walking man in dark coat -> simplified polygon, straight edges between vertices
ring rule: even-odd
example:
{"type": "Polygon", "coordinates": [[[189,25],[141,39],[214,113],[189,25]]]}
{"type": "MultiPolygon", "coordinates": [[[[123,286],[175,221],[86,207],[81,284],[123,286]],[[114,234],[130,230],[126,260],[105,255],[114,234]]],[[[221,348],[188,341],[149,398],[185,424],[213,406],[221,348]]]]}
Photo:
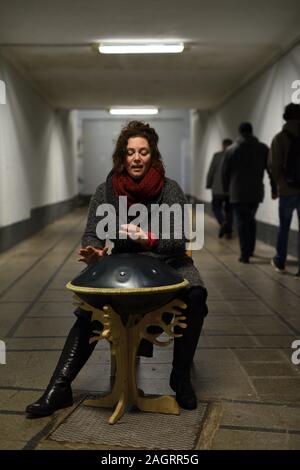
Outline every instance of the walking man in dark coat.
{"type": "Polygon", "coordinates": [[[267,167],[268,151],[268,146],[260,142],[253,134],[253,129],[251,123],[246,122],[239,125],[239,136],[236,141],[227,151],[223,166],[223,182],[225,191],[229,191],[229,198],[232,205],[236,220],[241,252],[239,261],[243,263],[249,263],[249,259],[254,254],[256,238],[256,224],[255,217],[259,203],[263,201],[264,195],[264,190],[263,179],[265,170],[269,173],[272,190],[272,196],[276,198],[276,187],[272,180],[267,167]]]}

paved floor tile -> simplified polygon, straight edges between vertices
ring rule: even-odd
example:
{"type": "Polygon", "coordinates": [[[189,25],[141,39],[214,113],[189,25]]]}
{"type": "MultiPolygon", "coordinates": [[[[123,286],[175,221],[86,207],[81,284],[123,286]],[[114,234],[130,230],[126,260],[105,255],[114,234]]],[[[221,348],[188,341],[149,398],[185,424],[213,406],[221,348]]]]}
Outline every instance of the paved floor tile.
{"type": "Polygon", "coordinates": [[[282,433],[263,432],[226,429],[221,429],[216,435],[212,447],[213,450],[289,450],[288,438],[286,434],[282,433]]]}
{"type": "Polygon", "coordinates": [[[257,403],[256,404],[246,403],[223,403],[223,414],[221,424],[229,426],[243,427],[262,428],[285,431],[300,431],[300,408],[296,408],[292,406],[280,405],[269,405],[257,403]]]}

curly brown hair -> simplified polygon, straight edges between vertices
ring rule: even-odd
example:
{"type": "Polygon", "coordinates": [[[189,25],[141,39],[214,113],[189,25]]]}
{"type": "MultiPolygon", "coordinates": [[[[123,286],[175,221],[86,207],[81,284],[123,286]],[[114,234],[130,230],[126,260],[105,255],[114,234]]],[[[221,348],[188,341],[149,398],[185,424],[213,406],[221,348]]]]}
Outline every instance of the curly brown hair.
{"type": "Polygon", "coordinates": [[[164,172],[164,167],[161,155],[158,148],[158,142],[159,138],[154,128],[150,127],[150,125],[141,121],[132,121],[123,127],[119,136],[116,143],[112,158],[113,158],[113,164],[114,170],[118,173],[124,173],[124,159],[126,155],[128,140],[133,137],[141,137],[145,138],[148,142],[150,148],[151,154],[151,159],[152,165],[158,167],[164,172]]]}

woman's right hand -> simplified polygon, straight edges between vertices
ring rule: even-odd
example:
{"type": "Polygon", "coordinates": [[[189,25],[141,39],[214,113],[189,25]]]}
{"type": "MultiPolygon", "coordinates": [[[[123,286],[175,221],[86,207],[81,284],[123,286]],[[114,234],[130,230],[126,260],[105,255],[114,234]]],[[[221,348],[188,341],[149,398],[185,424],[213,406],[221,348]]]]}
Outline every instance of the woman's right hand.
{"type": "Polygon", "coordinates": [[[103,249],[90,246],[88,246],[84,248],[81,248],[78,255],[82,257],[78,259],[78,261],[83,262],[84,262],[89,265],[95,263],[101,257],[106,255],[108,250],[108,247],[104,247],[103,249]]]}

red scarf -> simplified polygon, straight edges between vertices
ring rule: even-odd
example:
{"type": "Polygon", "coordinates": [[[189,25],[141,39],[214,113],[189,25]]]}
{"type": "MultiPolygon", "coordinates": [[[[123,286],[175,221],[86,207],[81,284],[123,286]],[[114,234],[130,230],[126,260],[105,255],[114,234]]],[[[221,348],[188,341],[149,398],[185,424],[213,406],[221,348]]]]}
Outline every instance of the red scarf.
{"type": "Polygon", "coordinates": [[[120,196],[127,196],[127,200],[128,206],[137,203],[144,203],[158,196],[164,185],[164,173],[163,169],[152,166],[141,180],[137,181],[133,179],[127,174],[120,174],[114,173],[112,179],[112,183],[114,191],[117,197],[120,196]]]}

